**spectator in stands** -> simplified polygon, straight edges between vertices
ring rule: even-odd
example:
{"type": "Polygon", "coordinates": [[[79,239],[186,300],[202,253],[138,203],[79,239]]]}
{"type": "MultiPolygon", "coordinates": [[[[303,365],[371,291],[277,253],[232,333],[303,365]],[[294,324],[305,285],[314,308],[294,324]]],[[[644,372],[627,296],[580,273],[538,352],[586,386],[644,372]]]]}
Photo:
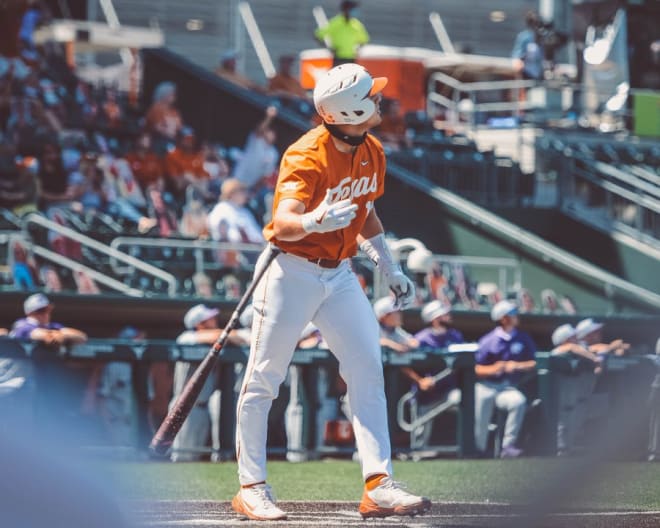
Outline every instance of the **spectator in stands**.
{"type": "Polygon", "coordinates": [[[602,332],[604,325],[595,321],[591,317],[580,321],[576,326],[576,334],[578,341],[588,348],[589,351],[601,356],[605,356],[611,353],[618,356],[624,355],[630,349],[630,344],[625,342],[621,339],[616,339],[606,344],[603,339],[602,332]]]}
{"type": "Polygon", "coordinates": [[[60,346],[85,342],[87,338],[86,334],[80,330],[64,326],[51,320],[51,316],[54,306],[44,294],[38,293],[30,296],[23,302],[25,317],[17,320],[12,327],[10,336],[19,339],[28,339],[41,342],[47,345],[55,345],[60,346]]]}
{"type": "Polygon", "coordinates": [[[536,311],[536,307],[533,296],[529,290],[525,288],[521,288],[517,294],[517,305],[518,303],[520,313],[528,313],[536,311]]]}
{"type": "Polygon", "coordinates": [[[358,11],[358,2],[353,0],[343,0],[340,5],[340,13],[330,19],[327,25],[316,29],[314,36],[323,44],[327,42],[327,46],[333,54],[333,66],[353,62],[357,59],[358,51],[360,47],[368,43],[370,39],[368,32],[362,23],[357,17],[358,11]]]}
{"type": "Polygon", "coordinates": [[[215,72],[218,76],[243,88],[259,92],[264,92],[263,88],[242,74],[237,69],[237,60],[239,56],[238,52],[235,50],[227,50],[222,54],[220,64],[216,69],[215,72]]]}
{"type": "MultiPolygon", "coordinates": [[[[113,446],[134,446],[136,438],[136,400],[133,388],[133,367],[131,363],[114,361],[105,363],[98,371],[98,384],[95,384],[96,390],[96,406],[103,422],[108,439],[113,446]]],[[[143,341],[146,337],[146,333],[128,325],[122,329],[117,336],[118,340],[143,341]]]]}
{"type": "Polygon", "coordinates": [[[406,139],[406,125],[399,100],[387,98],[382,100],[381,107],[382,119],[381,123],[374,131],[384,145],[396,150],[404,146],[406,139]]]}
{"type": "Polygon", "coordinates": [[[195,135],[193,130],[189,127],[185,127],[181,130],[177,140],[176,147],[168,152],[165,158],[165,170],[167,175],[169,187],[178,200],[183,201],[186,188],[190,185],[199,190],[204,194],[206,193],[209,176],[204,168],[205,156],[204,152],[197,148],[195,135]]]}
{"type": "Polygon", "coordinates": [[[105,92],[105,97],[101,105],[101,112],[102,122],[109,130],[117,129],[121,126],[123,117],[123,110],[119,103],[115,90],[110,89],[105,92]]]}
{"type": "Polygon", "coordinates": [[[167,237],[178,232],[178,221],[175,209],[170,202],[166,201],[162,191],[157,186],[153,186],[148,189],[149,213],[149,217],[157,219],[157,226],[158,232],[161,237],[167,237]]]}
{"type": "Polygon", "coordinates": [[[38,170],[38,162],[33,156],[15,156],[16,151],[13,145],[5,147],[0,144],[0,151],[4,151],[0,155],[0,207],[5,207],[18,216],[22,216],[31,212],[37,212],[38,192],[37,176],[38,170]]]}
{"type": "Polygon", "coordinates": [[[68,176],[63,165],[60,146],[55,138],[48,136],[42,139],[41,154],[39,161],[38,179],[40,186],[40,208],[47,211],[50,208],[56,206],[68,206],[72,197],[69,191],[68,184],[68,176]]]}
{"type": "Polygon", "coordinates": [[[13,254],[12,273],[15,288],[22,290],[31,290],[35,289],[38,282],[38,276],[37,265],[34,259],[27,251],[20,241],[14,240],[12,247],[13,254]]]}
{"type": "Polygon", "coordinates": [[[431,265],[426,277],[426,282],[429,293],[430,299],[438,299],[444,303],[451,304],[451,300],[448,294],[449,281],[443,270],[442,264],[435,260],[431,265]]]}
{"type": "Polygon", "coordinates": [[[297,78],[293,75],[292,68],[295,62],[295,56],[291,55],[282,55],[279,59],[279,68],[275,75],[269,79],[267,89],[270,94],[280,97],[291,98],[295,98],[309,100],[308,93],[302,86],[297,78]]]}
{"type": "Polygon", "coordinates": [[[128,162],[135,178],[144,192],[152,185],[161,186],[164,184],[164,169],[162,160],[156,154],[152,148],[152,141],[150,133],[144,132],[136,139],[134,150],[126,154],[125,158],[128,162]]]}
{"type": "Polygon", "coordinates": [[[162,82],[156,88],[154,93],[152,105],[147,112],[145,120],[145,126],[147,131],[153,134],[160,144],[164,146],[169,142],[174,141],[183,127],[183,120],[179,111],[175,106],[176,98],[176,85],[171,82],[162,82]]]}
{"type": "MultiPolygon", "coordinates": [[[[565,369],[559,371],[557,379],[559,388],[559,409],[557,427],[557,456],[564,456],[572,453],[575,443],[576,436],[582,426],[589,394],[593,386],[586,383],[581,369],[574,369],[567,365],[565,369]]],[[[552,351],[552,356],[569,355],[585,359],[590,365],[594,373],[601,373],[600,359],[577,342],[577,331],[569,324],[563,324],[555,329],[551,338],[554,347],[552,351]]]]}
{"type": "Polygon", "coordinates": [[[143,192],[135,179],[129,163],[122,158],[114,159],[106,156],[101,162],[100,168],[103,172],[106,191],[107,204],[105,210],[114,217],[126,220],[136,225],[140,233],[146,233],[157,225],[157,219],[146,216],[147,206],[147,201],[143,192]]]}
{"type": "Polygon", "coordinates": [[[532,371],[536,364],[535,358],[536,346],[529,335],[519,330],[518,308],[512,301],[504,300],[497,303],[491,310],[491,319],[498,325],[495,329],[482,337],[479,341],[479,347],[475,358],[476,362],[475,371],[477,378],[475,386],[475,439],[476,447],[481,453],[485,452],[487,446],[489,427],[494,408],[507,412],[501,455],[503,458],[518,457],[523,451],[515,446],[524,418],[526,406],[526,398],[516,385],[520,382],[522,373],[532,371]]]}
{"type": "Polygon", "coordinates": [[[539,80],[543,78],[544,71],[543,66],[543,51],[539,42],[537,30],[541,24],[541,20],[538,14],[534,11],[528,11],[525,16],[526,29],[517,34],[511,55],[514,60],[514,67],[524,79],[528,79],[539,80]]]}
{"type": "Polygon", "coordinates": [[[250,189],[259,183],[262,179],[271,175],[276,169],[279,155],[275,147],[276,135],[271,125],[277,114],[277,107],[269,106],[266,110],[264,118],[249,135],[244,148],[232,172],[232,177],[237,179],[250,189]]]}
{"type": "MultiPolygon", "coordinates": [[[[402,370],[414,383],[413,390],[417,392],[416,401],[419,415],[423,415],[432,408],[440,404],[450,403],[456,405],[460,402],[461,395],[457,385],[457,381],[453,375],[439,379],[436,372],[423,372],[407,367],[402,370]]],[[[435,300],[428,303],[422,308],[421,315],[422,319],[428,326],[418,332],[414,336],[420,347],[428,347],[436,349],[445,349],[452,344],[459,344],[465,342],[462,333],[451,326],[451,306],[440,301],[435,300]]],[[[429,421],[413,433],[412,448],[419,448],[427,446],[432,432],[433,421],[429,421]]]]}
{"type": "Polygon", "coordinates": [[[247,186],[237,179],[230,178],[223,183],[219,202],[208,215],[208,230],[213,240],[222,241],[248,243],[263,243],[264,239],[262,231],[251,212],[245,207],[248,197],[247,186]]]}
{"type": "MultiPolygon", "coordinates": [[[[220,448],[219,433],[220,389],[217,385],[218,376],[216,371],[209,376],[193,408],[174,441],[171,458],[174,462],[178,461],[195,460],[199,456],[193,451],[205,448],[210,431],[212,438],[212,446],[214,453],[218,453],[220,448]]],[[[198,304],[189,309],[184,316],[184,323],[186,330],[178,336],[177,341],[178,345],[211,345],[218,339],[223,330],[219,327],[217,319],[220,312],[216,309],[212,309],[202,304],[198,304]]],[[[173,405],[181,393],[185,384],[198,365],[197,362],[178,361],[175,366],[174,378],[173,405]]],[[[247,344],[234,331],[229,335],[228,344],[239,345],[247,344]]],[[[216,364],[216,370],[220,368],[216,364]]]]}
{"type": "Polygon", "coordinates": [[[541,291],[541,300],[542,308],[544,313],[557,313],[562,311],[559,301],[555,292],[551,289],[545,289],[541,291]]]}

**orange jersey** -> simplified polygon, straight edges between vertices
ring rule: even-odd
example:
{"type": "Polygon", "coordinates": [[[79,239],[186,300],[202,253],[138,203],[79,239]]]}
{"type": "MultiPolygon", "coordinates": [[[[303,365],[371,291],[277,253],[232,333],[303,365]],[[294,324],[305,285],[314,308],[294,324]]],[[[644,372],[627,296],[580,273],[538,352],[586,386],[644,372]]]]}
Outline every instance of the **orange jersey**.
{"type": "Polygon", "coordinates": [[[305,211],[309,212],[316,208],[324,198],[327,190],[331,189],[331,201],[334,202],[348,198],[358,206],[356,217],[346,228],[325,233],[311,233],[298,241],[280,241],[274,237],[273,221],[264,228],[264,237],[286,252],[306,258],[339,260],[354,256],[357,251],[356,237],[361,231],[375,200],[383,194],[386,162],[381,143],[371,134],[352,154],[338,151],[327,129],[322,124],[304,135],[287,149],[282,160],[274,196],[273,211],[277,209],[280,202],[285,199],[297,199],[305,205],[305,211]]]}

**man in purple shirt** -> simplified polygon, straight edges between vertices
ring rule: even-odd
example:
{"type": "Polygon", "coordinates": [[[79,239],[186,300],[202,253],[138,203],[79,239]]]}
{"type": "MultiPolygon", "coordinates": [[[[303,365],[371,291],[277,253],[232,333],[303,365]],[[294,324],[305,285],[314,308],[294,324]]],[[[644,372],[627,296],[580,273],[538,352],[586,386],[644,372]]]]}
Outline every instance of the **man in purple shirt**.
{"type": "Polygon", "coordinates": [[[38,293],[30,296],[24,301],[24,309],[25,317],[17,320],[13,325],[10,336],[14,338],[39,341],[47,345],[57,345],[81,343],[87,341],[87,335],[83,332],[51,321],[51,316],[54,306],[44,294],[38,293]]]}
{"type": "Polygon", "coordinates": [[[535,356],[536,347],[530,336],[517,328],[519,323],[517,306],[512,301],[500,301],[491,310],[491,319],[499,325],[479,340],[479,347],[475,357],[476,362],[475,371],[478,380],[475,386],[475,442],[478,450],[485,452],[488,436],[488,428],[495,407],[508,413],[502,443],[501,457],[505,458],[521,456],[522,452],[515,444],[524,419],[526,399],[516,386],[524,372],[532,370],[536,367],[535,356]]]}

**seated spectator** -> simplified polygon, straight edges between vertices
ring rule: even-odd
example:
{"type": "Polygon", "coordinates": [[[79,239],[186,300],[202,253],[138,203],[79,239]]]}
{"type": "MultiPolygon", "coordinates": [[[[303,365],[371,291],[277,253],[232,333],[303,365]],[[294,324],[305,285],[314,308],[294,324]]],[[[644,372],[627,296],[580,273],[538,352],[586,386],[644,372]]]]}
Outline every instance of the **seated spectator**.
{"type": "Polygon", "coordinates": [[[15,147],[0,145],[0,151],[4,151],[0,155],[0,206],[8,209],[17,216],[22,216],[37,211],[38,194],[39,188],[37,181],[38,165],[37,159],[31,156],[24,157],[15,155],[15,147]]]}
{"type": "Polygon", "coordinates": [[[107,202],[105,210],[115,218],[125,220],[135,225],[140,233],[146,233],[157,225],[157,219],[146,216],[147,206],[147,201],[143,192],[134,177],[133,173],[127,160],[106,157],[101,166],[104,174],[107,202]]]}
{"type": "Polygon", "coordinates": [[[17,289],[26,290],[30,290],[35,289],[38,281],[38,272],[36,263],[33,257],[29,255],[24,246],[17,240],[13,244],[13,253],[12,276],[14,281],[14,285],[17,289]]]}
{"type": "Polygon", "coordinates": [[[39,293],[29,296],[23,303],[25,318],[18,319],[13,325],[10,333],[11,337],[42,342],[46,345],[65,345],[81,343],[87,341],[87,335],[83,332],[51,321],[51,316],[54,306],[44,294],[39,293]]]}
{"type": "MultiPolygon", "coordinates": [[[[173,462],[199,459],[195,451],[205,448],[210,431],[212,439],[212,446],[214,453],[219,452],[220,446],[219,438],[220,412],[220,388],[217,386],[219,363],[215,367],[216,372],[209,376],[193,408],[183,424],[173,443],[171,459],[173,462]]],[[[198,304],[189,309],[184,316],[184,325],[186,330],[177,337],[177,344],[182,345],[211,345],[218,339],[223,331],[218,324],[217,318],[220,312],[216,309],[212,309],[202,304],[198,304]]],[[[184,386],[199,364],[195,362],[178,361],[175,366],[172,406],[183,391],[184,386]]],[[[247,344],[235,331],[229,335],[228,344],[241,345],[247,344]]]]}
{"type": "Polygon", "coordinates": [[[192,238],[208,238],[208,232],[207,212],[201,200],[197,199],[189,199],[186,203],[183,208],[180,226],[180,233],[184,236],[192,238]]]}
{"type": "Polygon", "coordinates": [[[625,342],[621,339],[616,339],[606,344],[603,339],[602,332],[604,325],[595,321],[591,317],[580,321],[576,326],[576,336],[579,342],[583,345],[590,351],[600,356],[604,356],[611,353],[618,356],[625,355],[630,348],[630,344],[625,342]]]}
{"type": "Polygon", "coordinates": [[[175,140],[183,127],[183,120],[179,111],[175,106],[177,92],[176,85],[171,82],[161,82],[156,88],[154,92],[152,105],[147,112],[145,120],[145,127],[146,131],[154,134],[160,143],[164,144],[175,140]]]}
{"type": "Polygon", "coordinates": [[[542,309],[544,313],[551,313],[549,314],[557,313],[562,311],[559,301],[555,292],[551,289],[545,289],[541,291],[541,299],[542,309]]]}
{"type": "MultiPolygon", "coordinates": [[[[589,383],[590,373],[583,370],[574,370],[559,371],[557,379],[559,388],[559,409],[557,425],[557,456],[564,456],[572,453],[575,445],[576,436],[582,426],[589,397],[593,389],[593,382],[589,383]]],[[[600,359],[577,342],[577,331],[569,324],[563,324],[555,329],[551,338],[554,347],[552,351],[552,356],[567,355],[572,355],[586,359],[593,364],[593,372],[597,374],[601,372],[600,359]]]]}
{"type": "Polygon", "coordinates": [[[39,160],[39,168],[37,176],[40,186],[40,209],[47,210],[51,207],[56,206],[68,206],[71,199],[68,182],[68,175],[64,168],[61,154],[61,150],[57,140],[51,137],[46,137],[42,139],[41,154],[39,160]]]}
{"type": "Polygon", "coordinates": [[[275,75],[268,80],[267,90],[272,95],[288,98],[297,98],[307,100],[309,99],[307,91],[302,86],[296,77],[292,74],[292,68],[295,61],[295,56],[291,55],[282,55],[279,59],[279,68],[275,75]]]}
{"type": "Polygon", "coordinates": [[[158,188],[153,186],[148,189],[149,211],[149,217],[157,219],[157,231],[161,237],[168,237],[178,232],[178,221],[176,212],[171,203],[167,202],[164,197],[162,191],[158,188]]]}
{"type": "Polygon", "coordinates": [[[239,180],[230,178],[223,183],[219,202],[208,215],[208,228],[212,239],[219,241],[250,243],[264,243],[263,231],[252,214],[246,206],[248,195],[247,187],[239,180]]]}
{"type": "Polygon", "coordinates": [[[508,412],[502,443],[501,457],[505,458],[521,456],[522,450],[515,446],[524,418],[526,406],[526,398],[517,387],[522,373],[532,371],[536,365],[535,357],[536,347],[530,336],[519,330],[518,308],[513,302],[504,300],[496,304],[491,311],[491,318],[498,326],[479,340],[479,347],[475,358],[476,362],[475,371],[477,378],[475,386],[475,439],[476,447],[481,453],[485,453],[487,445],[489,428],[494,408],[508,412]]]}
{"type": "Polygon", "coordinates": [[[266,110],[264,118],[249,135],[245,146],[233,170],[232,177],[237,179],[250,189],[257,185],[262,179],[271,175],[277,168],[277,163],[279,156],[278,152],[274,145],[277,136],[271,125],[273,120],[277,115],[277,107],[269,106],[266,110]]]}
{"type": "Polygon", "coordinates": [[[517,303],[520,308],[519,309],[521,313],[528,313],[536,311],[536,307],[534,299],[529,290],[525,288],[521,288],[517,294],[517,303]]]}
{"type": "Polygon", "coordinates": [[[111,89],[106,91],[104,100],[101,105],[102,123],[109,129],[116,129],[121,126],[123,117],[123,111],[117,99],[117,93],[111,89]]]}
{"type": "Polygon", "coordinates": [[[164,183],[164,176],[165,172],[162,160],[156,154],[152,148],[152,139],[150,133],[142,133],[135,142],[134,150],[126,154],[124,157],[129,164],[132,172],[144,193],[150,185],[162,186],[164,183]]]}
{"type": "Polygon", "coordinates": [[[164,162],[165,166],[165,170],[169,186],[174,195],[181,201],[183,200],[186,188],[191,185],[198,189],[204,194],[206,194],[207,186],[209,175],[204,169],[205,157],[205,153],[200,150],[196,147],[196,142],[194,131],[188,127],[184,127],[178,136],[176,146],[166,154],[164,162]]]}
{"type": "Polygon", "coordinates": [[[216,69],[215,72],[218,76],[243,88],[260,92],[264,92],[263,88],[242,74],[237,69],[238,52],[234,50],[227,50],[222,54],[220,64],[216,69]]]}

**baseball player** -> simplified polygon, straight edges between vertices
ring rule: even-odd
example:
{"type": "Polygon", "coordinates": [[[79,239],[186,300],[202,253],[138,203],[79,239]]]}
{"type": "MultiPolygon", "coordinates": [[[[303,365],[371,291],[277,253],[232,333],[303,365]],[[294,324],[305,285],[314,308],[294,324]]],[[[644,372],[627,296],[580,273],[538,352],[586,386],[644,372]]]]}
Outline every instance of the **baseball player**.
{"type": "Polygon", "coordinates": [[[523,372],[533,370],[536,364],[535,359],[536,347],[530,336],[518,328],[519,321],[517,305],[505,299],[495,304],[491,311],[491,318],[498,326],[479,340],[479,347],[475,358],[476,362],[475,371],[477,378],[475,385],[475,442],[478,450],[483,453],[486,448],[489,424],[495,407],[507,411],[507,415],[501,453],[502,458],[514,458],[521,455],[523,451],[514,446],[523,423],[526,406],[526,397],[516,386],[523,372]]]}
{"type": "MultiPolygon", "coordinates": [[[[318,79],[313,98],[323,124],[309,131],[288,148],[283,157],[273,202],[273,219],[264,229],[265,238],[282,251],[271,264],[255,291],[253,299],[254,313],[251,351],[237,408],[237,430],[236,443],[240,489],[231,504],[235,512],[254,520],[286,519],[286,513],[278,508],[270,487],[266,483],[266,445],[268,412],[286,372],[302,330],[310,320],[316,325],[339,361],[340,374],[347,384],[365,487],[359,510],[364,518],[421,513],[429,509],[430,500],[407,493],[392,480],[391,454],[378,325],[369,302],[349,264],[349,259],[356,254],[359,245],[374,260],[400,306],[407,305],[414,297],[414,287],[394,260],[386,244],[374,201],[384,192],[385,158],[382,145],[367,131],[381,122],[379,103],[387,78],[373,78],[361,65],[345,64],[331,69],[318,79]]],[[[268,249],[260,256],[260,262],[266,258],[268,249]]]]}
{"type": "MultiPolygon", "coordinates": [[[[190,461],[199,458],[193,451],[205,447],[210,430],[212,441],[213,455],[212,459],[216,461],[220,447],[219,433],[220,391],[217,387],[217,372],[208,378],[194,407],[184,422],[173,444],[171,458],[172,462],[190,461]]],[[[184,323],[186,330],[177,337],[177,345],[188,345],[211,344],[216,341],[223,330],[219,328],[217,319],[220,310],[210,308],[202,304],[198,304],[189,309],[184,316],[184,323]]],[[[174,373],[172,406],[176,402],[183,390],[187,381],[197,366],[197,362],[176,361],[174,373]]],[[[228,342],[235,345],[242,345],[246,343],[235,331],[230,334],[228,342]]]]}

